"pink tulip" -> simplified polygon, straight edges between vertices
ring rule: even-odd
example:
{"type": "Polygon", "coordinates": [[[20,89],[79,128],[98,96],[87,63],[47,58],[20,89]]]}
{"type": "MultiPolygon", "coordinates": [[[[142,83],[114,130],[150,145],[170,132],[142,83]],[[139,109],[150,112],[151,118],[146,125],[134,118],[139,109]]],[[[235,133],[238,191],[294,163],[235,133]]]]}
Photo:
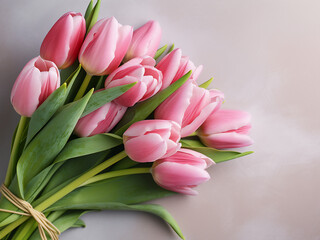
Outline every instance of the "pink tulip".
{"type": "Polygon", "coordinates": [[[77,57],[82,43],[86,32],[86,27],[85,20],[81,14],[82,13],[68,12],[61,17],[53,26],[48,33],[42,43],[40,50],[40,54],[42,58],[48,60],[53,61],[57,65],[59,69],[63,69],[68,67],[73,64],[77,57]]]}
{"type": "Polygon", "coordinates": [[[154,67],[156,61],[150,57],[146,56],[142,58],[136,58],[132,59],[121,66],[109,75],[105,83],[106,88],[110,88],[127,84],[137,82],[133,87],[116,99],[115,102],[124,106],[129,107],[133,106],[137,102],[145,100],[151,97],[158,92],[161,86],[162,82],[162,73],[154,67]]]}
{"type": "Polygon", "coordinates": [[[157,65],[156,68],[160,70],[163,74],[163,81],[162,85],[161,90],[166,88],[174,82],[191,70],[192,70],[192,74],[190,78],[194,81],[196,81],[202,70],[202,66],[197,67],[191,62],[187,56],[182,56],[182,52],[179,48],[174,50],[163,58],[157,65]]]}
{"type": "Polygon", "coordinates": [[[180,140],[180,126],[176,123],[172,121],[162,120],[142,120],[144,121],[137,122],[131,125],[126,131],[123,136],[125,150],[128,156],[133,160],[137,162],[152,162],[157,160],[161,158],[168,157],[177,152],[177,150],[181,147],[180,140]]]}
{"type": "Polygon", "coordinates": [[[78,136],[83,137],[93,136],[94,135],[111,131],[114,127],[121,119],[125,113],[127,108],[113,102],[110,102],[89,114],[80,119],[77,124],[75,128],[75,132],[78,136]]]}
{"type": "Polygon", "coordinates": [[[199,130],[198,135],[203,143],[208,146],[219,149],[230,148],[235,148],[247,146],[251,145],[253,143],[252,139],[247,135],[251,127],[251,117],[249,113],[241,111],[231,110],[220,110],[208,116],[209,117],[203,124],[199,130]]]}
{"type": "Polygon", "coordinates": [[[200,184],[209,180],[210,176],[205,169],[215,163],[212,160],[204,155],[198,152],[187,149],[181,149],[176,153],[169,157],[161,159],[157,161],[153,164],[152,171],[153,177],[156,183],[160,186],[168,190],[190,195],[196,195],[199,193],[192,188],[200,184]]]}
{"type": "Polygon", "coordinates": [[[113,17],[106,19],[102,19],[95,24],[90,31],[84,41],[79,54],[79,61],[88,74],[93,75],[105,75],[109,74],[119,66],[128,49],[132,36],[132,27],[127,25],[123,26],[113,17]]]}
{"type": "Polygon", "coordinates": [[[60,83],[60,78],[59,71],[57,67],[54,63],[50,61],[44,60],[39,56],[29,61],[25,66],[19,75],[14,84],[13,88],[11,92],[11,101],[14,108],[21,116],[31,117],[34,112],[46,99],[51,93],[59,87],[60,83]]]}
{"type": "Polygon", "coordinates": [[[141,27],[137,29],[133,32],[133,35],[131,43],[129,47],[129,49],[125,57],[125,61],[127,61],[133,58],[138,57],[149,56],[154,57],[155,54],[159,46],[161,38],[162,31],[161,30],[160,24],[156,21],[149,21],[141,27]]]}
{"type": "Polygon", "coordinates": [[[191,134],[197,130],[212,112],[216,111],[220,106],[223,100],[223,93],[217,90],[208,90],[199,87],[192,83],[192,80],[190,80],[182,86],[161,104],[156,110],[154,114],[156,119],[162,119],[171,120],[176,122],[181,125],[181,136],[185,137],[191,134]]]}

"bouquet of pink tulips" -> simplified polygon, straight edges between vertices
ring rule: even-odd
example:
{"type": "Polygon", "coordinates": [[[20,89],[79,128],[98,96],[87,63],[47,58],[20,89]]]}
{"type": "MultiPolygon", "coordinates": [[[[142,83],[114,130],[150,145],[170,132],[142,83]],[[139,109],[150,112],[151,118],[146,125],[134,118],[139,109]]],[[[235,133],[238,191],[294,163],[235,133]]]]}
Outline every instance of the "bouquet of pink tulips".
{"type": "Polygon", "coordinates": [[[94,6],[91,0],[83,18],[81,13],[67,12],[53,26],[44,39],[40,48],[40,55],[27,62],[14,84],[11,95],[12,105],[21,118],[13,137],[10,160],[5,181],[1,187],[0,216],[0,239],[58,239],[62,232],[73,227],[83,227],[84,223],[80,218],[84,212],[109,209],[143,211],[154,214],[166,221],[183,240],[184,236],[173,218],[161,205],[147,204],[143,202],[179,193],[197,195],[196,186],[210,179],[207,168],[214,164],[250,154],[221,149],[247,146],[253,143],[248,134],[250,127],[250,115],[246,112],[220,109],[225,96],[220,90],[206,90],[212,79],[200,85],[195,83],[203,67],[197,67],[177,48],[160,47],[161,29],[158,22],[150,21],[133,32],[133,27],[119,24],[114,17],[97,20],[100,4],[99,0],[94,6]]]}

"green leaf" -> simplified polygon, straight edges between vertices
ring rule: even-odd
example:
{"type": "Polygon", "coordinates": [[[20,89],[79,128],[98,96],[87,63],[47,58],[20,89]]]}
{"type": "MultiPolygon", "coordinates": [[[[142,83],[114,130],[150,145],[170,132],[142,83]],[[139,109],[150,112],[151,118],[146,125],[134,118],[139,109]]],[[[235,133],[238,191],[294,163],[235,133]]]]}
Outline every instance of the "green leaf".
{"type": "Polygon", "coordinates": [[[84,17],[87,23],[87,20],[91,13],[93,9],[93,0],[91,0],[90,3],[89,3],[85,13],[84,17]]]}
{"type": "MultiPolygon", "coordinates": [[[[72,227],[75,225],[83,227],[85,226],[84,222],[81,220],[79,220],[79,216],[80,217],[87,211],[68,211],[58,218],[53,220],[52,219],[49,215],[48,220],[50,221],[58,228],[60,232],[63,232],[72,227]]],[[[27,239],[31,240],[41,240],[41,238],[37,229],[31,236],[31,237],[27,239]]],[[[49,237],[48,234],[47,237],[49,237]]]]}
{"type": "Polygon", "coordinates": [[[72,225],[71,228],[85,228],[86,226],[85,222],[83,220],[79,219],[78,218],[77,222],[72,225]]]}
{"type": "Polygon", "coordinates": [[[105,82],[106,76],[100,76],[95,88],[97,90],[104,88],[104,84],[105,82]]]}
{"type": "Polygon", "coordinates": [[[164,53],[167,48],[167,45],[164,45],[164,46],[158,49],[154,57],[155,61],[156,60],[164,53]]]}
{"type": "Polygon", "coordinates": [[[92,94],[93,90],[91,90],[88,94],[78,101],[69,104],[63,107],[63,109],[56,114],[53,118],[28,145],[22,154],[17,165],[17,174],[19,187],[22,198],[24,196],[24,191],[27,183],[40,172],[52,163],[52,162],[57,155],[64,147],[73,131],[75,126],[92,94]]]}
{"type": "Polygon", "coordinates": [[[200,85],[199,86],[199,87],[207,89],[213,80],[213,78],[210,78],[209,80],[205,82],[200,85]]]}
{"type": "Polygon", "coordinates": [[[163,197],[172,195],[177,193],[175,193],[164,189],[158,186],[153,180],[151,174],[142,174],[138,175],[130,175],[112,178],[86,185],[75,190],[57,202],[45,211],[76,209],[98,209],[99,204],[102,204],[108,202],[117,202],[125,204],[135,204],[152,200],[163,197]]]}
{"type": "Polygon", "coordinates": [[[201,153],[207,156],[213,160],[214,162],[218,163],[230,160],[248,155],[254,152],[251,151],[243,152],[244,153],[233,151],[228,151],[213,149],[215,148],[205,147],[200,141],[194,140],[181,140],[180,142],[182,143],[182,147],[190,149],[201,153]]]}
{"type": "Polygon", "coordinates": [[[61,163],[69,159],[90,155],[95,153],[102,152],[115,147],[121,145],[123,142],[122,138],[116,135],[108,133],[103,134],[99,134],[91,137],[80,138],[70,141],[66,145],[56,158],[54,161],[54,163],[43,170],[36,176],[29,181],[26,188],[25,198],[32,201],[38,194],[47,184],[50,180],[50,179],[62,164],[61,163]]]}
{"type": "Polygon", "coordinates": [[[129,84],[115,87],[104,90],[97,92],[94,93],[90,99],[81,117],[83,117],[92,112],[96,110],[104,105],[109,102],[120,96],[127,91],[137,83],[135,82],[129,84]]]}
{"type": "Polygon", "coordinates": [[[100,9],[101,0],[98,0],[96,4],[90,13],[86,20],[86,27],[88,33],[97,21],[100,9]]]}
{"type": "Polygon", "coordinates": [[[173,43],[167,53],[168,54],[174,50],[175,45],[173,43]]]}
{"type": "Polygon", "coordinates": [[[178,80],[165,89],[159,92],[152,97],[144,101],[137,104],[131,108],[129,108],[117,127],[115,134],[120,135],[122,135],[126,130],[126,129],[134,123],[145,119],[167,98],[185,83],[189,78],[191,74],[191,70],[188,73],[183,76],[178,80]]]}
{"type": "Polygon", "coordinates": [[[29,126],[26,143],[26,146],[33,138],[44,126],[51,118],[54,114],[64,103],[66,96],[66,84],[64,84],[61,86],[50,95],[38,108],[33,114],[30,120],[29,126]]]}

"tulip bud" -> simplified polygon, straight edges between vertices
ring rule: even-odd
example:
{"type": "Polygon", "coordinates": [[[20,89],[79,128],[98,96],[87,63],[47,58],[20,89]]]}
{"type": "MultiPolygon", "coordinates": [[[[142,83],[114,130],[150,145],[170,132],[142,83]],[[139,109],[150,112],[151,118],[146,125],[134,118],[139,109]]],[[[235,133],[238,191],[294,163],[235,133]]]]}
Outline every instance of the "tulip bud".
{"type": "Polygon", "coordinates": [[[208,90],[199,87],[192,83],[192,80],[190,80],[182,86],[168,98],[155,110],[154,117],[157,119],[162,119],[171,120],[176,122],[181,125],[181,136],[185,137],[191,134],[197,130],[212,112],[216,111],[220,106],[223,100],[223,93],[217,90],[208,90]]]}
{"type": "Polygon", "coordinates": [[[81,14],[82,13],[69,12],[65,14],[55,23],[46,36],[43,41],[40,50],[40,54],[42,58],[48,60],[53,61],[57,65],[59,69],[63,69],[68,67],[73,64],[77,57],[82,43],[86,32],[86,27],[85,20],[81,14]]]}
{"type": "Polygon", "coordinates": [[[19,75],[14,84],[13,88],[11,92],[11,102],[16,112],[23,116],[31,117],[34,112],[46,99],[51,93],[59,87],[60,83],[60,78],[59,71],[57,67],[54,63],[50,61],[44,60],[39,56],[29,61],[25,66],[19,75]]]}
{"type": "Polygon", "coordinates": [[[191,70],[192,70],[192,74],[190,78],[194,81],[196,81],[202,70],[202,65],[196,68],[194,64],[188,59],[190,58],[186,56],[182,56],[182,52],[179,48],[174,50],[163,58],[157,65],[156,68],[160,70],[163,74],[163,78],[161,90],[166,88],[174,82],[176,81],[184,75],[191,70]]]}
{"type": "Polygon", "coordinates": [[[155,181],[158,185],[168,190],[190,195],[196,195],[199,193],[191,188],[209,180],[210,176],[205,169],[215,163],[211,159],[200,153],[192,150],[186,149],[180,149],[173,155],[169,157],[161,159],[153,163],[152,174],[155,181]]]}
{"type": "Polygon", "coordinates": [[[177,152],[177,150],[181,147],[180,140],[180,126],[176,123],[172,121],[162,120],[142,120],[144,121],[137,122],[131,125],[126,131],[123,136],[125,150],[128,156],[133,160],[137,162],[152,162],[157,160],[161,158],[168,157],[177,152]]]}
{"type": "Polygon", "coordinates": [[[161,29],[160,24],[156,21],[149,21],[141,27],[137,29],[133,32],[133,36],[127,53],[125,57],[125,61],[127,61],[133,58],[147,56],[154,57],[157,50],[159,46],[161,38],[161,29]]]}
{"type": "Polygon", "coordinates": [[[133,106],[137,102],[145,100],[151,97],[158,92],[161,86],[162,82],[162,73],[154,67],[156,62],[153,58],[146,56],[143,58],[135,58],[127,62],[110,74],[106,80],[105,84],[106,88],[111,88],[135,82],[138,82],[133,87],[116,99],[114,101],[124,106],[129,107],[133,106]]]}
{"type": "Polygon", "coordinates": [[[84,41],[79,54],[79,61],[88,74],[93,75],[105,75],[109,74],[119,66],[128,49],[132,36],[132,31],[133,31],[131,26],[122,26],[114,17],[106,19],[102,19],[95,24],[90,31],[84,41]]]}
{"type": "Polygon", "coordinates": [[[127,108],[120,105],[114,102],[109,102],[103,106],[87,115],[80,119],[77,124],[74,131],[78,136],[83,137],[93,136],[94,135],[111,131],[115,125],[119,122],[125,113],[127,108]]]}
{"type": "Polygon", "coordinates": [[[222,110],[222,109],[210,115],[208,118],[203,124],[199,130],[198,135],[203,143],[208,146],[219,149],[230,148],[235,148],[247,146],[252,145],[253,141],[248,135],[249,131],[251,128],[251,117],[249,113],[241,111],[231,110],[222,110]]]}

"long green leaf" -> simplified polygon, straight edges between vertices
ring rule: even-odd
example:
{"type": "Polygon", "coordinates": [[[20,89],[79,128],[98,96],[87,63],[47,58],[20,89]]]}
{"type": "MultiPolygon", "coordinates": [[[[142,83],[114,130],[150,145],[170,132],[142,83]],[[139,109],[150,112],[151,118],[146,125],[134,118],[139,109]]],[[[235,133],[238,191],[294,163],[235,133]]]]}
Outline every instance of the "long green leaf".
{"type": "Polygon", "coordinates": [[[143,174],[139,175],[130,175],[108,179],[87,185],[77,189],[66,196],[47,209],[46,211],[76,209],[93,209],[95,205],[107,202],[117,202],[125,204],[135,204],[148,201],[159,198],[172,195],[177,193],[175,193],[164,189],[158,186],[153,180],[152,176],[149,174],[143,174]]]}
{"type": "Polygon", "coordinates": [[[93,9],[93,0],[91,0],[90,3],[89,3],[85,13],[84,17],[87,23],[87,20],[91,13],[93,9]]]}
{"type": "Polygon", "coordinates": [[[33,114],[30,120],[30,122],[27,136],[26,145],[31,141],[33,137],[37,134],[50,119],[54,114],[64,103],[66,96],[66,84],[64,84],[61,86],[50,95],[39,107],[33,114]]]}
{"type": "Polygon", "coordinates": [[[137,104],[131,108],[129,108],[117,127],[115,134],[120,135],[122,135],[126,130],[126,129],[134,123],[145,119],[167,98],[185,83],[189,78],[191,74],[191,70],[189,72],[165,89],[157,93],[157,94],[150,98],[144,101],[137,104]]]}
{"type": "Polygon", "coordinates": [[[63,148],[67,142],[77,122],[84,110],[86,105],[92,94],[93,90],[91,90],[88,94],[78,101],[69,104],[64,107],[39,133],[29,144],[21,156],[17,165],[17,173],[20,192],[22,197],[24,197],[24,192],[26,185],[31,179],[48,166],[49,166],[57,155],[63,148]]]}
{"type": "Polygon", "coordinates": [[[244,153],[233,151],[217,150],[217,149],[206,147],[199,141],[195,140],[181,140],[182,146],[182,147],[190,149],[201,153],[207,156],[213,160],[214,162],[218,163],[230,160],[248,155],[254,152],[251,151],[243,152],[244,153]]]}
{"type": "Polygon", "coordinates": [[[83,117],[92,112],[96,110],[107,103],[110,102],[121,95],[127,91],[137,83],[132,83],[130,84],[124,85],[111,88],[97,92],[94,93],[90,99],[81,117],[83,117]]]}
{"type": "Polygon", "coordinates": [[[100,9],[101,0],[98,0],[96,4],[92,10],[89,15],[86,19],[86,25],[87,31],[88,33],[96,22],[97,21],[100,9]]]}

